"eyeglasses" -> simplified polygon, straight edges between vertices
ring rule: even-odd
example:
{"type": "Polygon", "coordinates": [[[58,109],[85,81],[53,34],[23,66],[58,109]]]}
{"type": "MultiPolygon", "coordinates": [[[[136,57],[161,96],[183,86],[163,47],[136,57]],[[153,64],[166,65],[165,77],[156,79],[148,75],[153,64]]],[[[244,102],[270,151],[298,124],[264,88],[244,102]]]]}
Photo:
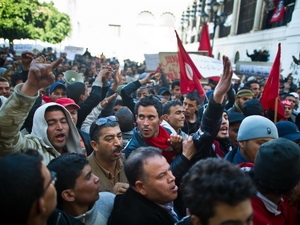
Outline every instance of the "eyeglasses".
{"type": "Polygon", "coordinates": [[[108,116],[110,117],[105,117],[97,119],[93,124],[95,124],[91,127],[92,129],[90,131],[90,136],[92,137],[97,127],[100,127],[104,125],[108,122],[110,121],[114,122],[118,122],[119,121],[117,117],[115,116],[108,116]]]}
{"type": "Polygon", "coordinates": [[[51,178],[47,185],[46,186],[43,191],[43,195],[45,193],[51,184],[55,184],[55,183],[57,179],[57,173],[53,171],[50,171],[50,174],[51,178]]]}

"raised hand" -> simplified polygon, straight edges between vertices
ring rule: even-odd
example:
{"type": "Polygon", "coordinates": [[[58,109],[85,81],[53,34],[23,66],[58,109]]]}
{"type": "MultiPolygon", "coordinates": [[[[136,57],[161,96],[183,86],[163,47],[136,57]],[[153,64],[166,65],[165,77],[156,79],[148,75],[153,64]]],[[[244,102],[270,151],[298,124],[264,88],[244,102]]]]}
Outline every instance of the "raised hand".
{"type": "MultiPolygon", "coordinates": [[[[35,96],[37,93],[39,89],[48,87],[49,86],[55,81],[55,77],[53,73],[52,74],[52,70],[56,68],[63,60],[64,59],[60,58],[49,64],[46,63],[46,59],[44,56],[40,56],[31,61],[27,80],[24,84],[21,89],[22,90],[20,91],[29,96],[35,96]]],[[[29,53],[27,56],[30,57],[29,53]]]]}
{"type": "Polygon", "coordinates": [[[223,103],[224,98],[229,89],[230,89],[232,80],[233,71],[231,66],[231,62],[227,56],[223,56],[223,75],[221,76],[219,81],[214,91],[214,92],[213,96],[215,101],[218,103],[223,103]]]}

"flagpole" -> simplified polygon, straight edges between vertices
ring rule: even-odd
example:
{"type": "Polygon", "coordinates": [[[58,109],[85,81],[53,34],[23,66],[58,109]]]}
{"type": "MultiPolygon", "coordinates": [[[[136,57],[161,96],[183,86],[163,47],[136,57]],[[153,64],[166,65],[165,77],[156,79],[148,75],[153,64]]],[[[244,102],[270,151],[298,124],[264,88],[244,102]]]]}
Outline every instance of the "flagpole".
{"type": "Polygon", "coordinates": [[[275,109],[274,122],[275,124],[277,122],[277,118],[278,106],[278,97],[279,99],[278,95],[275,100],[275,109]]]}

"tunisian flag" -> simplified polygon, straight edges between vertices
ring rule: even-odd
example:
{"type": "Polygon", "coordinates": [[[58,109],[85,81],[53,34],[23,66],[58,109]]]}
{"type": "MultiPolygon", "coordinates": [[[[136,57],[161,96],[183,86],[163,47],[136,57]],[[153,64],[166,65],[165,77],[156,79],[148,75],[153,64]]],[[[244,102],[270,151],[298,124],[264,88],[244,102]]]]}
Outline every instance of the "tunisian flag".
{"type": "Polygon", "coordinates": [[[175,29],[178,47],[178,58],[180,74],[180,83],[181,93],[184,94],[191,92],[196,89],[203,98],[205,95],[205,91],[204,91],[199,79],[203,78],[202,77],[200,73],[197,69],[187,52],[186,52],[178,35],[176,31],[175,29]]]}
{"type": "Polygon", "coordinates": [[[273,110],[276,112],[274,116],[275,120],[274,122],[277,122],[277,118],[279,120],[284,119],[285,121],[284,110],[284,109],[280,101],[279,96],[279,91],[280,71],[280,63],[281,49],[281,45],[279,42],[278,47],[278,51],[274,62],[271,69],[270,74],[266,83],[264,90],[260,99],[263,109],[268,110],[273,110]]]}
{"type": "Polygon", "coordinates": [[[201,33],[200,40],[199,39],[199,44],[198,51],[206,51],[208,52],[208,56],[211,57],[212,57],[212,51],[210,43],[210,38],[208,30],[208,26],[207,23],[204,23],[201,33]]]}

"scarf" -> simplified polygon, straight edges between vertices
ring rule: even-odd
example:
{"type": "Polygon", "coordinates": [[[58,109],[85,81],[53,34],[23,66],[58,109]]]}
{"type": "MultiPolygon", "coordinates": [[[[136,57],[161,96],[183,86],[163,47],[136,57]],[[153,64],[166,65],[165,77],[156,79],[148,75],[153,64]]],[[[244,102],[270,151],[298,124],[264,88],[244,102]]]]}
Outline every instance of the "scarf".
{"type": "Polygon", "coordinates": [[[143,138],[146,143],[150,146],[156,147],[162,150],[162,154],[166,159],[169,162],[167,163],[171,163],[176,156],[176,154],[175,152],[168,142],[169,137],[170,139],[170,134],[161,126],[159,126],[159,133],[157,137],[145,138],[143,138]]]}

